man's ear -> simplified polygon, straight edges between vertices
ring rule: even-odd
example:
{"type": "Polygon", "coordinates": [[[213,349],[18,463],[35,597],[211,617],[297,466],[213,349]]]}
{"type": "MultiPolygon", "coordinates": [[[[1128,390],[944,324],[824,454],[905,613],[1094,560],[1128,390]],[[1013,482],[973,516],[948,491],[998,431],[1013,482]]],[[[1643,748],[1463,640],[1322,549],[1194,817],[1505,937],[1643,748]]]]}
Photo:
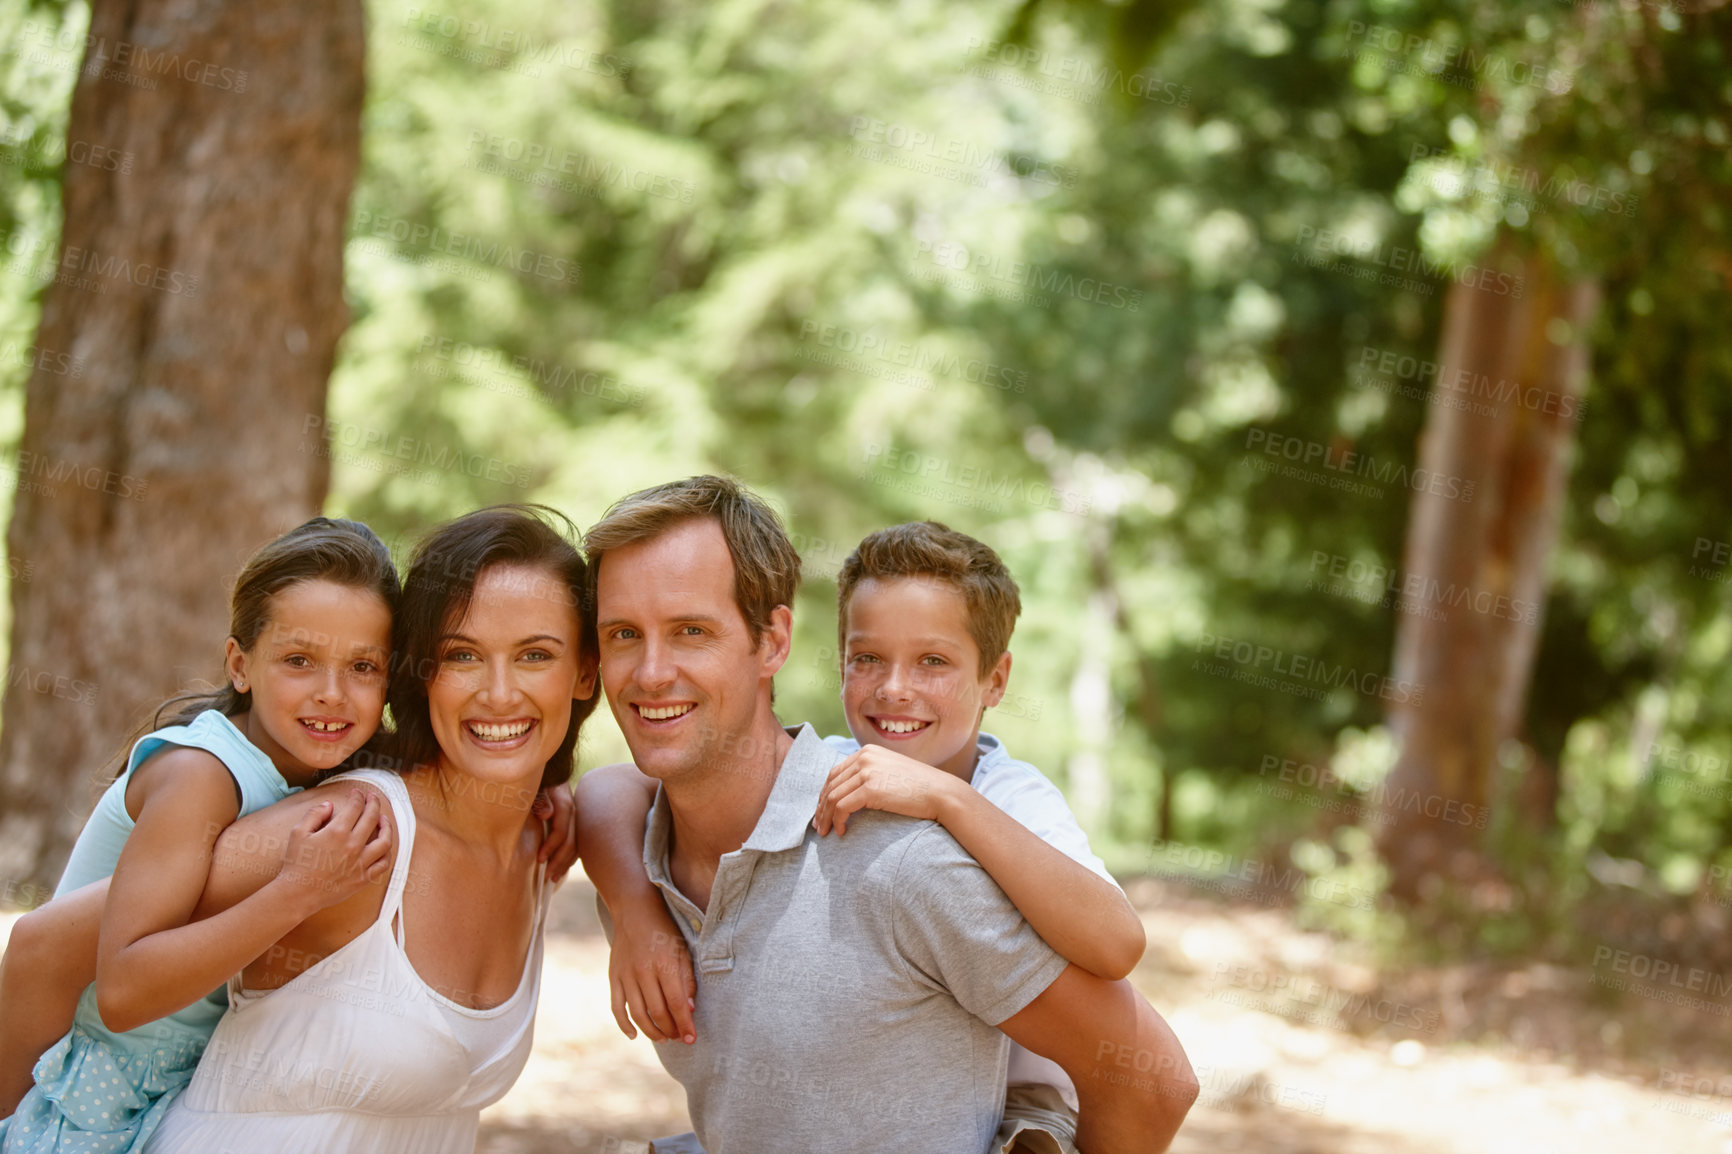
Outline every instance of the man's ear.
{"type": "Polygon", "coordinates": [[[997,660],[987,675],[985,688],[982,695],[983,709],[998,706],[1006,691],[1012,662],[1011,652],[1005,651],[997,660]]]}
{"type": "Polygon", "coordinates": [[[761,676],[772,677],[786,663],[791,651],[792,614],[789,606],[779,605],[772,610],[769,620],[760,637],[759,647],[763,665],[761,676]]]}

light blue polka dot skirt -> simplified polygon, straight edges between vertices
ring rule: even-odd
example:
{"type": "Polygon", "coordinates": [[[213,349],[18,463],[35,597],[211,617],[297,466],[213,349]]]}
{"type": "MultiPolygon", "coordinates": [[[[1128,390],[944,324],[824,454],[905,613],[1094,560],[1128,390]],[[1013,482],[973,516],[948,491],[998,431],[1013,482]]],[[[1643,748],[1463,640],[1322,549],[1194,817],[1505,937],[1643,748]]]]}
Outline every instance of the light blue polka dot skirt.
{"type": "Polygon", "coordinates": [[[207,999],[175,1015],[121,1035],[101,1026],[91,986],[82,997],[72,1031],[41,1057],[34,1070],[35,1084],[11,1118],[0,1121],[0,1153],[15,1154],[116,1154],[141,1149],[172,1101],[188,1083],[223,1007],[207,999]]]}

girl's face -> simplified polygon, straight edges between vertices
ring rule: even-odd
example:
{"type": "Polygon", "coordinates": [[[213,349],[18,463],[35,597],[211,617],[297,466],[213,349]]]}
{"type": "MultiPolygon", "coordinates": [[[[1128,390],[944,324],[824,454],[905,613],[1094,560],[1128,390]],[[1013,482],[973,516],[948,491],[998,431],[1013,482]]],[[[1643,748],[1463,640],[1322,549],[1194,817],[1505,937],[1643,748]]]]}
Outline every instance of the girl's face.
{"type": "Polygon", "coordinates": [[[562,576],[547,569],[499,563],[483,571],[477,578],[465,618],[451,624],[439,642],[437,671],[427,687],[430,717],[445,767],[487,782],[518,787],[524,809],[533,801],[542,773],[567,735],[574,701],[588,698],[596,688],[596,656],[582,653],[579,616],[573,591],[562,576]]]}
{"type": "Polygon", "coordinates": [[[227,671],[235,688],[251,691],[252,703],[243,731],[271,760],[291,785],[308,785],[322,772],[337,767],[377,731],[384,709],[392,615],[377,593],[315,578],[290,586],[271,596],[267,622],[249,651],[231,637],[227,645],[227,671]]]}

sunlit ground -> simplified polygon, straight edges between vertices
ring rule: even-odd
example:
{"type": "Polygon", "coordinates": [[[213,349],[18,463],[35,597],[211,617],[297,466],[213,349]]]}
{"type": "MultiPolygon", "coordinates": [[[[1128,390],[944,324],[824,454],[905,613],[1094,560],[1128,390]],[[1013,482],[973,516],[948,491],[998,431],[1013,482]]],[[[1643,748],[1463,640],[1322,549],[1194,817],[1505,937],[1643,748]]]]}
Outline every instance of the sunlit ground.
{"type": "MultiPolygon", "coordinates": [[[[1643,1001],[1605,1002],[1592,996],[1586,975],[1539,965],[1503,970],[1461,965],[1383,979],[1326,936],[1298,931],[1287,911],[1233,906],[1145,878],[1128,886],[1149,931],[1150,949],[1134,980],[1179,1032],[1204,1083],[1204,1095],[1174,1147],[1175,1154],[1537,1154],[1649,1154],[1732,1154],[1732,1098],[1689,1097],[1665,1085],[1665,1069],[1711,1073],[1723,1067],[1732,1024],[1707,1023],[1643,1001]],[[1627,1029],[1643,1031],[1664,1059],[1646,1060],[1604,1044],[1627,1029]]],[[[633,1154],[648,1138],[687,1129],[683,1092],[661,1069],[648,1042],[625,1040],[607,1009],[606,945],[593,916],[593,891],[578,875],[556,896],[533,1057],[515,1089],[483,1116],[482,1154],[633,1154]]]]}

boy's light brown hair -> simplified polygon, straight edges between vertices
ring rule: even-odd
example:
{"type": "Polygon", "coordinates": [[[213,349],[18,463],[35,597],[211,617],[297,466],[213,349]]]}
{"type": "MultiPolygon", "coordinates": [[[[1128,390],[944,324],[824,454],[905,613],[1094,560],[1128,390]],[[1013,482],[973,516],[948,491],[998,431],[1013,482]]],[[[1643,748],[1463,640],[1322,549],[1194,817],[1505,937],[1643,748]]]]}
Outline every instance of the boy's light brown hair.
{"type": "Polygon", "coordinates": [[[985,677],[1007,649],[1021,606],[1018,586],[996,552],[978,540],[932,520],[895,525],[867,535],[844,562],[838,576],[838,610],[839,652],[846,658],[847,609],[856,588],[862,580],[922,577],[939,581],[953,587],[964,598],[969,631],[980,653],[979,676],[985,677]]]}
{"type": "Polygon", "coordinates": [[[598,522],[584,534],[585,549],[590,562],[587,574],[592,605],[602,557],[609,551],[652,539],[678,524],[689,520],[714,519],[719,524],[731,555],[734,572],[734,596],[754,646],[758,645],[777,605],[793,606],[801,575],[801,562],[777,514],[760,497],[731,477],[701,475],[640,490],[615,502],[598,522]]]}

